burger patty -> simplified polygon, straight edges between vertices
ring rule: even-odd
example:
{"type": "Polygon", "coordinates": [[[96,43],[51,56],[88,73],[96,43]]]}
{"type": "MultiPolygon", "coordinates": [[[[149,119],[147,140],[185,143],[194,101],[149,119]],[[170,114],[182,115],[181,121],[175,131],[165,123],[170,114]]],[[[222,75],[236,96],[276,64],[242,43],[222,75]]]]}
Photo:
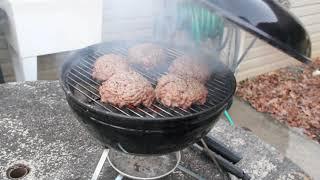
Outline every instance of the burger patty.
{"type": "Polygon", "coordinates": [[[129,61],[134,64],[138,64],[141,65],[147,69],[156,67],[156,66],[165,61],[166,57],[165,52],[160,46],[150,43],[144,43],[135,46],[129,49],[128,52],[129,61]]]}
{"type": "Polygon", "coordinates": [[[198,58],[193,56],[185,55],[183,55],[174,60],[172,64],[170,65],[169,69],[169,73],[178,75],[182,77],[190,77],[198,80],[202,82],[206,82],[209,79],[210,75],[209,67],[209,63],[206,63],[202,58],[198,58]]]}
{"type": "Polygon", "coordinates": [[[119,107],[128,106],[137,106],[141,104],[147,107],[151,106],[155,98],[155,94],[154,90],[149,81],[136,72],[134,71],[128,71],[126,72],[116,73],[107,80],[100,85],[99,92],[101,97],[101,101],[106,103],[110,103],[119,107]]]}
{"type": "Polygon", "coordinates": [[[92,75],[93,78],[99,80],[99,81],[103,81],[107,80],[116,73],[119,72],[127,71],[130,69],[128,63],[125,58],[119,55],[113,54],[106,54],[106,55],[99,57],[94,64],[92,75]]]}
{"type": "Polygon", "coordinates": [[[207,96],[208,92],[205,86],[197,80],[193,78],[187,77],[183,78],[179,76],[173,74],[169,74],[161,77],[158,81],[155,91],[157,100],[163,104],[169,107],[180,107],[184,109],[188,108],[193,104],[199,104],[203,105],[206,101],[207,96]]]}

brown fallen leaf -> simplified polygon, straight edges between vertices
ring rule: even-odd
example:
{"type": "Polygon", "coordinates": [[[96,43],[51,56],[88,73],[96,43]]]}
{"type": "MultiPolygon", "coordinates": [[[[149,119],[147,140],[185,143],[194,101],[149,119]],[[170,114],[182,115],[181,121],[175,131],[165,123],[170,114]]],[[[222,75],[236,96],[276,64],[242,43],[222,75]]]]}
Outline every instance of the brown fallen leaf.
{"type": "Polygon", "coordinates": [[[320,142],[320,76],[311,76],[315,69],[320,69],[320,58],[316,58],[311,65],[307,65],[293,66],[281,69],[258,76],[255,78],[246,80],[239,82],[236,94],[238,96],[249,102],[257,111],[270,113],[270,114],[281,122],[283,122],[292,127],[296,127],[303,128],[306,135],[320,142]]]}

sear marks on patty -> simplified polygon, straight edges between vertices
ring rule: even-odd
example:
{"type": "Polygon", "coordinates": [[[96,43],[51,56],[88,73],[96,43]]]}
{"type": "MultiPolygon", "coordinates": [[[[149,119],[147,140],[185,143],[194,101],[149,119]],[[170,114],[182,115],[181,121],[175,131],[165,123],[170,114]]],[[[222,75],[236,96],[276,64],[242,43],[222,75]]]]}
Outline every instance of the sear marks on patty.
{"type": "Polygon", "coordinates": [[[178,75],[182,77],[190,77],[198,80],[204,83],[205,82],[209,79],[210,75],[209,63],[207,63],[199,57],[198,58],[193,56],[185,55],[183,55],[174,60],[172,64],[170,65],[169,69],[169,73],[178,75]]]}
{"type": "Polygon", "coordinates": [[[173,74],[169,74],[161,77],[158,81],[155,91],[157,100],[163,104],[169,107],[180,107],[184,109],[188,108],[193,104],[198,104],[203,105],[206,101],[207,96],[208,92],[207,88],[200,82],[196,79],[187,77],[183,78],[179,76],[173,74]]]}
{"type": "Polygon", "coordinates": [[[127,106],[131,107],[132,106],[137,106],[141,104],[149,108],[153,102],[155,98],[155,93],[153,88],[147,79],[146,79],[141,75],[134,71],[129,71],[127,72],[123,72],[115,74],[106,81],[100,86],[99,91],[101,97],[101,101],[106,103],[110,103],[119,107],[127,106]]]}
{"type": "Polygon", "coordinates": [[[128,51],[128,53],[129,61],[134,64],[142,65],[144,68],[149,69],[155,68],[158,65],[164,62],[166,58],[166,56],[165,52],[160,46],[150,43],[143,43],[130,48],[128,51]]]}
{"type": "Polygon", "coordinates": [[[100,81],[104,81],[107,80],[116,73],[128,71],[130,69],[128,64],[125,58],[119,55],[113,54],[107,54],[98,58],[94,64],[92,75],[93,78],[100,81]]]}

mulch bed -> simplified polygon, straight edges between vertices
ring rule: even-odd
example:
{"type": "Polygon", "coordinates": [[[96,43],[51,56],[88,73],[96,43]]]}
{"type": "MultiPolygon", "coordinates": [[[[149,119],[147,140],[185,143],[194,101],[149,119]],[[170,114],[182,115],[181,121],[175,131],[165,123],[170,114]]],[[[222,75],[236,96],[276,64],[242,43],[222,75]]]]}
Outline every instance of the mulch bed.
{"type": "Polygon", "coordinates": [[[241,81],[238,86],[237,95],[250,103],[257,111],[270,113],[275,119],[285,123],[291,127],[304,128],[304,133],[313,139],[320,142],[320,76],[312,76],[313,71],[320,68],[320,58],[318,58],[310,65],[303,65],[284,68],[265,74],[256,77],[252,79],[241,81]]]}

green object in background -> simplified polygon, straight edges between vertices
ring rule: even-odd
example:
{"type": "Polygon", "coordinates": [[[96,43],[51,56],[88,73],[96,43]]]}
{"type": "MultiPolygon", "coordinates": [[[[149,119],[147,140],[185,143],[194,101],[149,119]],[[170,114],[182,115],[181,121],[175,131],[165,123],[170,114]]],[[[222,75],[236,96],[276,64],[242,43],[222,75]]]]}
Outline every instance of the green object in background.
{"type": "Polygon", "coordinates": [[[234,122],[227,110],[225,110],[224,113],[225,116],[229,122],[231,126],[234,126],[234,122]]]}
{"type": "Polygon", "coordinates": [[[223,34],[224,24],[223,19],[218,16],[204,7],[195,3],[193,3],[188,1],[186,2],[180,3],[178,6],[178,14],[177,18],[178,28],[182,29],[189,33],[192,38],[198,43],[208,38],[212,38],[213,39],[223,34]]]}

